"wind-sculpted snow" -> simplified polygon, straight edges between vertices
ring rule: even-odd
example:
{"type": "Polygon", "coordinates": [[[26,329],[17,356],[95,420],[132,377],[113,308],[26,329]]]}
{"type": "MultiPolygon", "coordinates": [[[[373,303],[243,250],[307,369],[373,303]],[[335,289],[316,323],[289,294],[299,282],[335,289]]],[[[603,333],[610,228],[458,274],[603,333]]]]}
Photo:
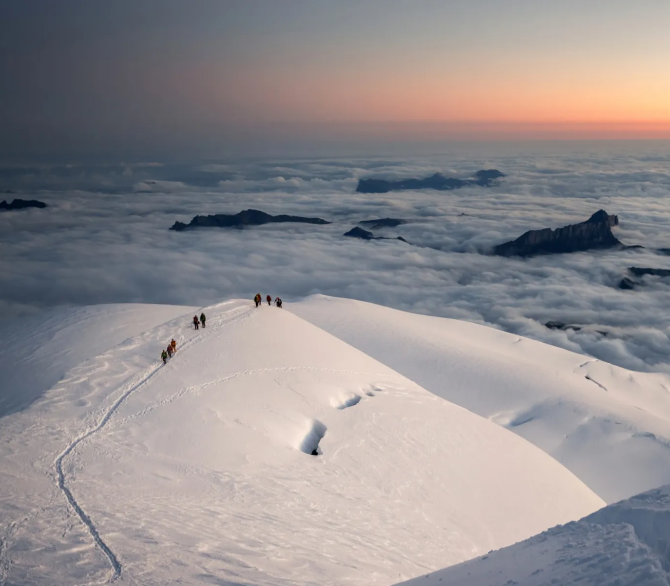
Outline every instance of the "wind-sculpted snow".
{"type": "Polygon", "coordinates": [[[0,351],[0,418],[25,408],[60,380],[68,370],[136,335],[174,318],[195,310],[195,308],[180,306],[147,306],[139,304],[114,304],[101,306],[53,310],[34,316],[0,321],[0,335],[5,349],[12,348],[12,352],[0,351]]]}
{"type": "Polygon", "coordinates": [[[420,576],[403,584],[407,586],[443,586],[452,584],[462,586],[498,586],[504,584],[520,586],[539,586],[553,584],[568,585],[573,584],[607,586],[668,586],[670,579],[670,486],[665,486],[604,508],[578,522],[557,527],[523,542],[454,567],[420,576]]]}
{"type": "MultiPolygon", "coordinates": [[[[0,528],[0,583],[64,585],[110,581],[147,584],[223,582],[253,584],[388,584],[431,568],[456,563],[598,509],[603,503],[581,481],[535,447],[498,426],[426,392],[396,372],[288,312],[267,306],[256,310],[249,301],[234,301],[207,308],[207,329],[192,330],[189,314],[131,338],[73,369],[29,408],[5,417],[0,428],[0,528]],[[178,353],[163,367],[158,358],[159,352],[174,335],[178,353]]],[[[82,336],[91,335],[82,322],[82,336]]]]}
{"type": "Polygon", "coordinates": [[[534,443],[572,471],[606,501],[611,502],[670,482],[670,379],[669,375],[636,373],[537,342],[470,323],[407,313],[358,301],[315,296],[290,306],[290,310],[396,370],[435,394],[489,419],[534,443]]]}
{"type": "MultiPolygon", "coordinates": [[[[88,529],[96,543],[108,559],[112,570],[111,581],[114,581],[121,576],[122,566],[115,554],[101,537],[95,524],[82,508],[68,486],[66,476],[63,470],[63,461],[76,449],[78,445],[103,429],[115,413],[128,398],[133,393],[141,389],[154,376],[159,372],[161,365],[157,363],[144,373],[139,376],[137,380],[130,383],[127,389],[122,389],[121,395],[104,414],[99,423],[76,438],[58,457],[55,462],[55,466],[58,479],[58,486],[64,494],[68,502],[88,529]]],[[[201,342],[202,338],[210,335],[223,325],[210,322],[210,329],[199,338],[194,338],[179,348],[182,354],[188,346],[196,341],[201,342]]],[[[232,320],[227,321],[224,325],[229,325],[238,317],[234,315],[232,320]]]]}
{"type": "Polygon", "coordinates": [[[288,300],[317,293],[360,299],[400,309],[482,323],[601,359],[633,370],[670,372],[670,280],[647,277],[648,283],[632,292],[617,289],[629,266],[670,269],[670,258],[654,252],[670,246],[670,146],[659,143],[490,145],[414,145],[357,155],[350,149],[334,156],[288,156],[250,160],[229,159],[190,163],[8,168],[0,169],[0,190],[11,189],[17,197],[44,200],[50,208],[0,215],[0,315],[22,315],[52,306],[126,302],[206,304],[228,297],[250,298],[261,288],[288,300]],[[493,258],[479,253],[534,229],[579,223],[601,208],[620,216],[615,236],[625,244],[643,244],[647,249],[594,251],[549,258],[514,259],[493,258]],[[391,180],[428,176],[439,170],[448,176],[469,177],[479,169],[496,167],[508,175],[500,185],[486,189],[466,187],[453,192],[408,191],[377,195],[355,193],[358,178],[374,176],[391,180]],[[271,224],[240,232],[227,230],[178,233],[167,231],[175,221],[188,222],[197,214],[232,212],[255,207],[273,215],[283,214],[326,218],[332,225],[271,224]],[[391,240],[359,241],[341,237],[360,221],[398,217],[408,222],[393,228],[373,229],[374,236],[403,238],[414,246],[391,240]],[[551,331],[543,325],[551,320],[580,326],[580,331],[551,331]]]}

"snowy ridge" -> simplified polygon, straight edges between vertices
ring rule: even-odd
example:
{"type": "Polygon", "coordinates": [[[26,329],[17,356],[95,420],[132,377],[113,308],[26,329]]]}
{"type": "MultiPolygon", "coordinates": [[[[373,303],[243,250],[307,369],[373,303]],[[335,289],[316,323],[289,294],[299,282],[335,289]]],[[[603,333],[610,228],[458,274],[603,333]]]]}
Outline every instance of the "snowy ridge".
{"type": "Polygon", "coordinates": [[[68,502],[86,527],[97,544],[109,561],[112,568],[111,582],[115,580],[121,575],[122,567],[118,559],[114,553],[101,537],[94,523],[81,507],[67,485],[65,473],[63,471],[63,460],[82,442],[101,430],[109,421],[116,411],[127,398],[131,394],[148,382],[158,371],[161,366],[155,366],[149,373],[123,393],[106,413],[98,425],[79,436],[59,455],[55,462],[55,467],[58,480],[58,486],[63,492],[68,502]]]}
{"type": "Polygon", "coordinates": [[[403,583],[407,586],[495,586],[501,584],[513,584],[519,586],[539,586],[547,584],[583,584],[605,586],[668,586],[670,579],[670,486],[665,486],[606,507],[579,521],[554,528],[528,540],[453,567],[424,575],[403,583]]]}
{"type": "Polygon", "coordinates": [[[627,500],[604,508],[586,517],[583,521],[603,525],[617,525],[624,524],[632,527],[638,540],[649,547],[665,574],[666,583],[670,583],[670,484],[663,487],[635,496],[627,500]]]}
{"type": "Polygon", "coordinates": [[[634,372],[538,342],[472,323],[408,313],[364,302],[316,295],[289,307],[292,311],[401,373],[435,394],[489,419],[535,444],[573,472],[608,503],[670,483],[670,375],[634,372]]]}
{"type": "Polygon", "coordinates": [[[57,383],[67,371],[141,333],[195,310],[191,307],[132,304],[106,304],[97,306],[52,310],[41,315],[19,319],[11,319],[0,322],[0,335],[8,351],[0,354],[0,417],[23,409],[57,383]]]}
{"type": "MultiPolygon", "coordinates": [[[[40,361],[39,368],[31,370],[28,364],[25,388],[30,388],[39,381],[54,377],[60,366],[78,359],[84,362],[61,377],[59,383],[26,413],[0,419],[0,434],[9,439],[4,454],[10,456],[0,474],[12,479],[23,466],[24,453],[11,451],[11,444],[28,429],[42,432],[22,442],[22,449],[28,452],[42,449],[53,454],[54,481],[112,567],[112,578],[117,578],[121,567],[115,554],[100,536],[95,525],[67,486],[65,460],[79,444],[106,425],[115,411],[130,393],[141,387],[162,365],[155,355],[161,346],[160,338],[165,346],[172,335],[179,341],[179,347],[189,347],[193,341],[203,340],[202,336],[194,339],[192,332],[186,330],[183,335],[176,334],[194,311],[192,307],[157,306],[130,304],[98,306],[61,311],[61,324],[56,311],[42,324],[33,319],[27,336],[14,336],[18,343],[8,347],[2,358],[5,363],[25,361],[26,347],[33,348],[28,354],[40,361]],[[70,437],[70,443],[59,453],[53,453],[57,447],[48,435],[64,432],[70,437]],[[63,410],[78,420],[73,429],[63,429],[58,412],[63,410]],[[91,352],[119,341],[118,345],[89,360],[91,352]],[[63,339],[72,345],[65,347],[67,355],[63,355],[63,345],[53,346],[53,339],[63,339]],[[115,359],[123,366],[116,372],[110,372],[110,364],[115,359]],[[152,343],[149,355],[140,350],[148,342],[152,343]],[[148,331],[131,338],[125,337],[148,327],[148,331]],[[96,379],[106,381],[100,388],[90,382],[96,379]],[[13,471],[9,465],[13,455],[18,461],[13,471]],[[45,363],[44,356],[54,356],[54,363],[45,363]],[[165,317],[184,316],[163,324],[165,317]],[[90,411],[88,407],[97,403],[103,406],[90,411]],[[119,393],[119,397],[109,405],[108,399],[119,393]],[[18,356],[14,358],[13,349],[18,350],[18,356]],[[103,328],[104,336],[98,331],[103,328]]],[[[30,503],[28,512],[18,517],[6,525],[0,544],[0,584],[5,584],[11,563],[8,552],[18,532],[26,531],[24,526],[42,515],[53,514],[59,496],[53,493],[38,507],[30,503]]],[[[0,503],[12,512],[25,496],[18,490],[12,503],[9,493],[0,503]]],[[[10,372],[5,371],[9,376],[7,388],[14,403],[23,393],[23,386],[9,387],[9,382],[17,383],[10,372]]],[[[34,477],[26,485],[31,492],[48,477],[34,477]]],[[[40,487],[43,493],[49,494],[49,485],[40,487]]],[[[50,456],[46,455],[41,458],[45,465],[50,456]]],[[[7,481],[4,485],[8,490],[13,484],[7,481]]],[[[10,322],[8,330],[17,330],[10,322]]],[[[227,306],[232,302],[223,302],[220,306],[227,306]]]]}
{"type": "MultiPolygon", "coordinates": [[[[159,372],[163,365],[158,363],[151,368],[136,382],[130,384],[128,390],[122,390],[122,394],[111,406],[97,425],[76,438],[58,457],[55,462],[55,466],[59,487],[63,492],[67,500],[88,530],[98,546],[108,559],[112,569],[112,575],[109,581],[114,581],[121,575],[122,566],[115,554],[102,538],[92,520],[81,507],[67,485],[65,473],[63,471],[63,461],[79,444],[98,432],[105,427],[117,410],[132,393],[137,391],[159,372]]],[[[182,352],[196,341],[201,342],[223,325],[231,325],[239,320],[240,316],[233,312],[233,317],[227,320],[210,322],[210,330],[203,329],[203,335],[197,338],[193,338],[182,345],[180,349],[182,352]]],[[[250,311],[241,311],[241,317],[249,316],[250,311]]]]}
{"type": "Polygon", "coordinates": [[[188,315],[131,338],[73,370],[32,406],[1,421],[0,520],[5,528],[2,546],[2,584],[84,584],[114,580],[136,584],[203,583],[219,580],[258,584],[388,584],[432,568],[456,563],[596,510],[603,502],[546,454],[500,427],[432,395],[399,374],[286,311],[265,307],[255,310],[245,300],[207,308],[208,329],[195,332],[188,327],[188,315]],[[176,358],[157,369],[157,354],[173,335],[179,340],[176,358]]]}

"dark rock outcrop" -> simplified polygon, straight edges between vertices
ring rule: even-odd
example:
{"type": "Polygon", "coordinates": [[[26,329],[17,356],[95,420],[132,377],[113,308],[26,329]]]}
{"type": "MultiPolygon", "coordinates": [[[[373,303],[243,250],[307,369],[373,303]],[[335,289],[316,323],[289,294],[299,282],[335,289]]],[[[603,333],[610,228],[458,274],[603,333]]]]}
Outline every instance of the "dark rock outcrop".
{"type": "Polygon", "coordinates": [[[480,186],[489,187],[494,184],[497,180],[506,177],[503,173],[496,169],[491,169],[487,170],[480,170],[475,173],[475,178],[474,183],[480,186]]]}
{"type": "MultiPolygon", "coordinates": [[[[646,275],[662,277],[670,277],[670,269],[647,268],[639,267],[630,267],[627,272],[636,277],[642,277],[646,275]]],[[[638,286],[644,284],[640,281],[637,281],[625,275],[621,280],[619,284],[619,288],[625,290],[633,290],[638,286]]]]}
{"type": "Polygon", "coordinates": [[[357,238],[365,240],[371,240],[375,238],[372,232],[366,230],[359,227],[354,227],[343,235],[347,237],[357,238]]]}
{"type": "Polygon", "coordinates": [[[0,204],[0,211],[10,211],[23,209],[30,208],[38,208],[42,209],[47,207],[46,203],[36,200],[29,200],[15,199],[10,203],[3,200],[0,204]]]}
{"type": "Polygon", "coordinates": [[[344,236],[366,240],[399,240],[406,243],[408,242],[402,237],[391,238],[383,237],[375,237],[372,232],[363,229],[359,227],[355,227],[351,229],[351,230],[344,234],[344,236]]]}
{"type": "Polygon", "coordinates": [[[430,189],[446,191],[474,185],[478,186],[489,187],[499,178],[505,177],[505,175],[496,169],[481,170],[476,173],[474,179],[462,179],[446,177],[440,173],[436,173],[429,177],[422,179],[411,178],[399,180],[367,179],[360,179],[356,191],[359,193],[386,193],[392,191],[411,190],[430,189]]]}
{"type": "Polygon", "coordinates": [[[612,233],[612,227],[618,226],[618,216],[610,215],[604,210],[600,210],[584,222],[555,229],[530,230],[515,240],[496,246],[493,251],[495,255],[526,257],[543,254],[567,253],[597,249],[606,249],[624,246],[612,233]]]}
{"type": "Polygon", "coordinates": [[[620,282],[619,284],[619,288],[623,290],[633,290],[637,284],[635,281],[628,277],[623,277],[620,282]]]}
{"type": "Polygon", "coordinates": [[[556,330],[565,331],[571,331],[578,332],[583,330],[588,332],[598,334],[606,337],[610,334],[608,331],[600,330],[595,329],[592,325],[584,325],[568,324],[558,321],[550,321],[545,323],[545,327],[556,330]]]}
{"type": "Polygon", "coordinates": [[[633,275],[639,277],[646,275],[649,275],[663,277],[670,277],[670,269],[645,268],[637,267],[631,267],[627,270],[633,275]]]}
{"type": "Polygon", "coordinates": [[[283,215],[273,216],[258,210],[251,209],[235,214],[221,214],[202,216],[199,215],[194,217],[188,225],[181,222],[176,222],[169,230],[181,231],[205,227],[213,227],[236,228],[241,229],[248,226],[253,226],[271,223],[304,223],[321,225],[330,224],[328,221],[318,218],[310,218],[297,216],[283,215]]]}
{"type": "Polygon", "coordinates": [[[389,227],[393,228],[407,223],[407,221],[402,219],[386,218],[381,218],[383,219],[369,220],[359,222],[360,225],[369,227],[372,229],[377,229],[389,227]]]}
{"type": "Polygon", "coordinates": [[[550,321],[545,323],[545,327],[549,329],[557,329],[563,331],[569,330],[578,331],[582,330],[582,326],[575,325],[571,324],[567,324],[559,321],[550,321]]]}

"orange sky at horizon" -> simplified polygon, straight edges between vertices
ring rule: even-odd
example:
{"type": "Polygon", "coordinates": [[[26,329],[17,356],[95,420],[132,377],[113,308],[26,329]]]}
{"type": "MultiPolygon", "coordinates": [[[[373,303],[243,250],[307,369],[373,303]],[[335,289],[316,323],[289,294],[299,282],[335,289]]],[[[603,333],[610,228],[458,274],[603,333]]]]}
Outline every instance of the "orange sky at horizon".
{"type": "Polygon", "coordinates": [[[429,140],[670,138],[670,0],[415,0],[340,0],[333,2],[306,0],[207,0],[194,5],[177,1],[158,13],[139,3],[72,3],[69,10],[48,2],[39,19],[25,3],[7,3],[11,9],[0,23],[10,59],[0,60],[8,81],[0,99],[0,139],[13,151],[18,143],[39,145],[45,135],[55,135],[54,142],[117,141],[130,144],[138,137],[153,137],[154,143],[228,140],[230,136],[284,137],[423,139],[429,140]]]}
{"type": "Polygon", "coordinates": [[[590,136],[670,137],[670,2],[655,0],[594,0],[590,3],[567,0],[562,4],[510,0],[503,10],[492,0],[473,0],[469,3],[418,2],[413,10],[401,10],[398,2],[376,4],[381,10],[372,13],[369,2],[344,11],[326,10],[303,26],[320,34],[297,31],[279,36],[253,36],[245,40],[244,67],[237,62],[222,75],[219,63],[200,79],[222,80],[210,87],[209,115],[250,123],[377,124],[452,124],[473,127],[493,123],[511,133],[515,126],[523,136],[531,131],[590,136]]]}
{"type": "MultiPolygon", "coordinates": [[[[317,79],[297,74],[277,76],[265,71],[261,76],[240,75],[236,89],[225,88],[226,112],[236,111],[236,121],[260,123],[282,123],[348,126],[358,124],[374,126],[408,127],[435,127],[431,132],[439,135],[440,126],[472,131],[476,139],[478,127],[496,127],[494,134],[527,136],[538,135],[603,138],[612,136],[638,138],[670,138],[670,77],[625,85],[617,83],[549,83],[543,80],[527,80],[523,83],[500,76],[473,83],[448,77],[446,81],[417,76],[399,85],[396,77],[367,79],[360,77],[317,79]]],[[[214,118],[217,114],[219,92],[213,91],[209,111],[214,118]]]]}
{"type": "MultiPolygon", "coordinates": [[[[476,56],[471,53],[466,57],[441,65],[439,55],[416,65],[410,60],[394,62],[393,67],[380,67],[378,63],[349,63],[323,71],[321,60],[294,61],[291,67],[270,60],[236,72],[234,87],[227,83],[212,88],[212,111],[235,113],[237,119],[292,122],[395,122],[486,121],[549,124],[592,124],[598,128],[609,127],[621,130],[665,132],[670,118],[670,62],[656,52],[642,64],[632,60],[601,61],[596,54],[584,55],[580,63],[555,56],[550,64],[548,54],[529,60],[519,60],[516,55],[476,56]]],[[[217,71],[212,71],[208,79],[217,80],[217,71]]]]}

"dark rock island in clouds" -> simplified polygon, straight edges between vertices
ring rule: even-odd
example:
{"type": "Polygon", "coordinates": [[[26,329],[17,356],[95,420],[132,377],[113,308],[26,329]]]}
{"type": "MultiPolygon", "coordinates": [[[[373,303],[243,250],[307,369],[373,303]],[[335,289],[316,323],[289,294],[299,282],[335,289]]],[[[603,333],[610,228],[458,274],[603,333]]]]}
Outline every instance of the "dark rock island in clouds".
{"type": "Polygon", "coordinates": [[[606,211],[600,210],[584,222],[555,229],[548,228],[528,231],[515,240],[496,246],[493,250],[494,254],[501,256],[516,256],[525,257],[543,254],[567,253],[597,249],[605,249],[623,247],[622,243],[612,234],[612,227],[617,226],[619,222],[617,215],[608,215],[606,211]]]}
{"type": "MultiPolygon", "coordinates": [[[[647,275],[666,278],[670,276],[670,269],[639,267],[630,267],[627,272],[636,277],[642,277],[647,275]]],[[[637,281],[625,275],[619,283],[619,288],[625,290],[633,290],[638,286],[643,284],[640,280],[637,281]]]]}
{"type": "Polygon", "coordinates": [[[506,176],[495,168],[488,170],[481,170],[476,173],[474,179],[462,179],[446,177],[440,173],[436,173],[426,178],[422,179],[411,178],[391,181],[382,179],[360,179],[356,191],[359,193],[387,193],[392,191],[411,190],[430,189],[444,191],[452,190],[462,188],[468,186],[476,186],[489,187],[493,185],[495,181],[506,176]]]}
{"type": "Polygon", "coordinates": [[[36,200],[29,200],[15,199],[10,203],[3,200],[0,204],[0,211],[11,211],[30,208],[38,208],[42,209],[47,207],[46,203],[36,200]]]}
{"type": "Polygon", "coordinates": [[[182,223],[177,221],[169,230],[180,231],[206,227],[218,227],[243,229],[244,227],[262,225],[270,223],[302,223],[322,225],[331,223],[327,221],[319,218],[313,218],[285,215],[280,215],[274,216],[255,209],[249,209],[236,214],[219,214],[203,216],[198,215],[193,218],[189,224],[182,223]]]}
{"type": "Polygon", "coordinates": [[[356,238],[364,240],[399,240],[406,243],[408,242],[402,237],[391,238],[385,237],[375,237],[373,233],[367,230],[363,229],[359,227],[355,227],[350,230],[343,235],[346,237],[356,238]]]}
{"type": "MultiPolygon", "coordinates": [[[[348,152],[318,159],[286,158],[198,163],[73,166],[1,168],[0,187],[2,199],[42,199],[48,208],[0,212],[0,317],[27,315],[65,303],[82,305],[136,301],[179,305],[203,305],[256,294],[260,277],[287,302],[314,292],[375,302],[399,309],[483,323],[633,369],[670,371],[670,313],[668,309],[670,278],[628,273],[628,266],[670,269],[668,228],[670,221],[667,168],[670,164],[670,149],[661,143],[624,155],[617,148],[592,152],[561,143],[559,154],[524,152],[512,157],[482,151],[476,158],[491,162],[474,166],[504,170],[508,177],[492,188],[470,187],[447,192],[433,189],[377,195],[354,193],[360,177],[396,178],[427,177],[444,166],[460,168],[467,164],[458,152],[429,156],[352,157],[348,152]],[[555,228],[584,221],[601,208],[620,215],[621,229],[611,228],[618,240],[647,246],[634,252],[615,248],[603,252],[531,257],[523,262],[483,253],[534,228],[555,228]],[[230,228],[195,228],[186,234],[167,230],[178,220],[187,226],[196,215],[233,214],[251,208],[276,216],[283,214],[328,220],[330,225],[294,223],[244,226],[243,217],[222,222],[230,228]],[[411,245],[392,240],[367,240],[342,236],[356,225],[374,237],[404,237],[411,245]],[[634,291],[621,291],[617,286],[624,275],[637,283],[634,291]],[[548,320],[583,328],[546,328],[548,320]],[[153,181],[151,193],[137,194],[153,181]]],[[[458,177],[466,180],[471,173],[459,170],[458,177]]]]}
{"type": "Polygon", "coordinates": [[[670,277],[670,269],[649,268],[635,267],[631,267],[627,270],[632,274],[638,277],[643,277],[641,276],[647,275],[663,277],[670,277]]]}

